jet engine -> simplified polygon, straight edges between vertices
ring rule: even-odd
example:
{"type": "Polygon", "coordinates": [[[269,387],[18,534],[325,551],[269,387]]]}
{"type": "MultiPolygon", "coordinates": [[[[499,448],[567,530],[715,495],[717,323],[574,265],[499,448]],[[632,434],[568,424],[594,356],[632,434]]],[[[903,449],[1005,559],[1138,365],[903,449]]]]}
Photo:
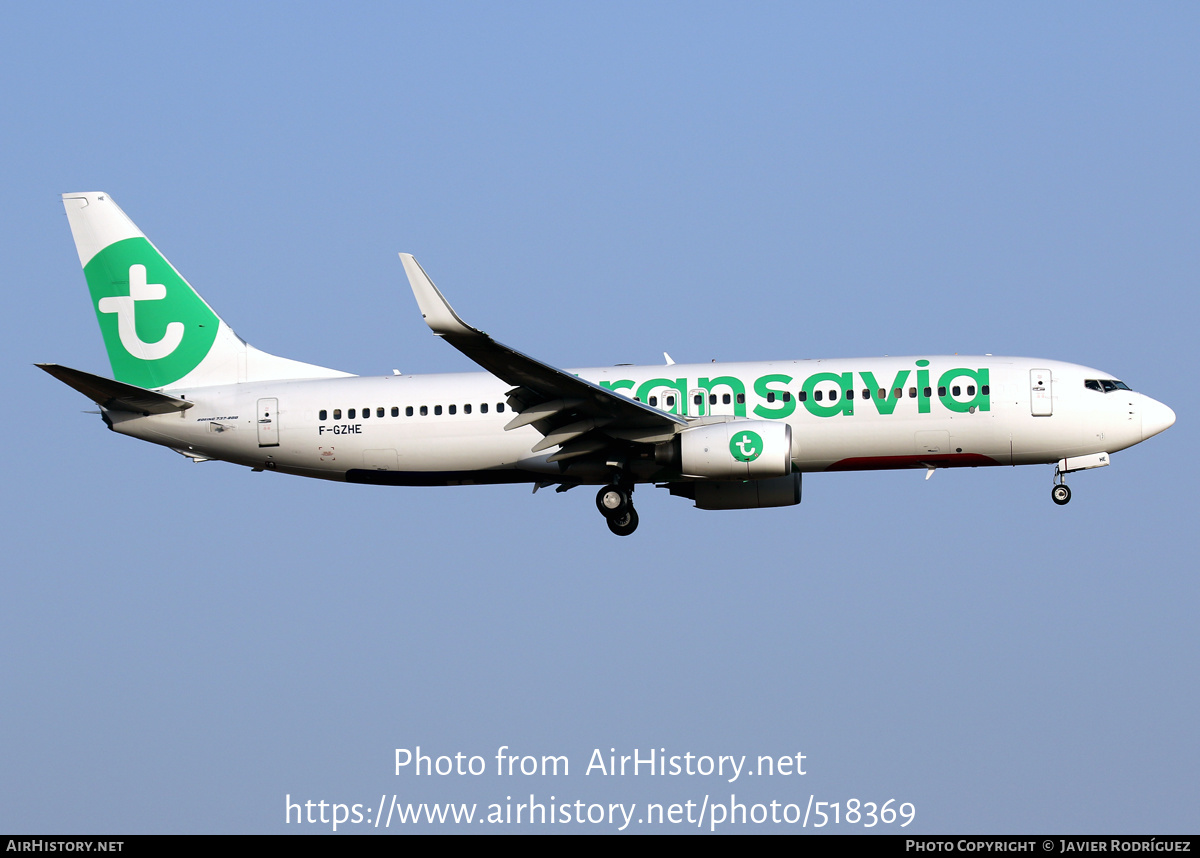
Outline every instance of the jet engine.
{"type": "Polygon", "coordinates": [[[668,487],[672,495],[694,499],[696,508],[714,510],[739,509],[754,509],[795,505],[801,503],[801,473],[794,473],[784,477],[737,482],[733,481],[672,482],[668,487]]]}
{"type": "Polygon", "coordinates": [[[791,427],[783,422],[737,420],[698,426],[684,430],[673,439],[656,449],[656,461],[661,465],[678,468],[682,476],[713,479],[754,480],[786,476],[791,473],[791,427]]]}

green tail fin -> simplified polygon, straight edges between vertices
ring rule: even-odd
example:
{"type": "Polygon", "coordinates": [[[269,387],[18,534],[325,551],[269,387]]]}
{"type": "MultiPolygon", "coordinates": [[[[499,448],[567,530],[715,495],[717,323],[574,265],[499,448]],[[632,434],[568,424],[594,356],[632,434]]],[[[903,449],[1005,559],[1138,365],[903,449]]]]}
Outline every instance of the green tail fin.
{"type": "Polygon", "coordinates": [[[63,194],[63,200],[115,379],[147,389],[216,385],[248,381],[343,376],[348,374],[269,355],[248,346],[218,316],[106,193],[63,194]]]}

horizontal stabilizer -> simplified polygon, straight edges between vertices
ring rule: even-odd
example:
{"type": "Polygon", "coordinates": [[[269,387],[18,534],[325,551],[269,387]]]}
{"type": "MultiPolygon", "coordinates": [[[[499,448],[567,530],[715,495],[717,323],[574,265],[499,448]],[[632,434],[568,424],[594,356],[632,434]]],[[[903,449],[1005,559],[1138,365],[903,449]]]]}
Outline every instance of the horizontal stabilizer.
{"type": "Polygon", "coordinates": [[[145,414],[162,414],[182,411],[191,408],[194,403],[146,389],[57,364],[35,364],[40,368],[69,386],[83,394],[105,409],[145,414]]]}

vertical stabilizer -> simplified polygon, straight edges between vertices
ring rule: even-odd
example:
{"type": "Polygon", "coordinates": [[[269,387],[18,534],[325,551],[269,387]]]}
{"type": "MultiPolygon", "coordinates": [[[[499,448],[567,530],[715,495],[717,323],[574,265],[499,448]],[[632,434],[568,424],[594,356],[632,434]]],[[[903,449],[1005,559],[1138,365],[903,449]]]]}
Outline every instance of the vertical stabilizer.
{"type": "Polygon", "coordinates": [[[115,379],[147,389],[194,387],[253,381],[346,376],[350,374],[266,354],[245,343],[208,305],[106,193],[92,192],[63,194],[63,200],[115,379]]]}

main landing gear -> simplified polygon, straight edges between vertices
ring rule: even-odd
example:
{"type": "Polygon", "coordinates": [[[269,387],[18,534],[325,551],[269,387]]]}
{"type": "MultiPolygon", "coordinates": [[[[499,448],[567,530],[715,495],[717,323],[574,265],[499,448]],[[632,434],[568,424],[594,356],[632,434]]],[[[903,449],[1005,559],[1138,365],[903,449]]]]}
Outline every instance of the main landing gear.
{"type": "Polygon", "coordinates": [[[609,529],[618,536],[627,536],[633,533],[638,525],[638,516],[632,504],[632,489],[616,483],[602,487],[596,497],[597,508],[606,519],[609,529]]]}

